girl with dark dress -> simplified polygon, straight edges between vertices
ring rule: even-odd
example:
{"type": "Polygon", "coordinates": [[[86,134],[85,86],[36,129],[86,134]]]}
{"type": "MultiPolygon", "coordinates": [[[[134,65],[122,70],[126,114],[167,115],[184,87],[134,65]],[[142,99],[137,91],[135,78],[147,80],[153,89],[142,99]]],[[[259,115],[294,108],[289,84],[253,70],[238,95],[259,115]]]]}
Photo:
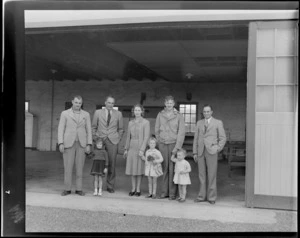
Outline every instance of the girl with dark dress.
{"type": "Polygon", "coordinates": [[[107,153],[103,144],[103,142],[100,138],[98,139],[97,139],[94,145],[94,151],[93,149],[94,154],[93,159],[93,165],[90,174],[94,176],[94,191],[93,196],[97,196],[95,195],[102,196],[102,183],[103,185],[102,177],[104,177],[107,172],[108,162],[108,157],[107,153]]]}

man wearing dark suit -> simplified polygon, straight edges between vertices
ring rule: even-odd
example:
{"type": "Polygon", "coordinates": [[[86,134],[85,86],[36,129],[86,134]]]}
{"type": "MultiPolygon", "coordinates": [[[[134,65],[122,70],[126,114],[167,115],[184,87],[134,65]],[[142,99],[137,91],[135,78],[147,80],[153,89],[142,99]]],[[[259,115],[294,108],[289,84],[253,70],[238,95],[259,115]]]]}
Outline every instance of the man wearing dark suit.
{"type": "Polygon", "coordinates": [[[89,153],[91,148],[90,147],[92,144],[92,139],[91,122],[89,113],[81,109],[82,103],[82,96],[75,96],[72,101],[72,107],[69,109],[62,112],[60,118],[58,129],[58,139],[59,149],[62,154],[63,152],[64,168],[64,177],[65,189],[61,195],[63,196],[71,194],[72,178],[73,167],[75,161],[76,171],[76,194],[83,196],[85,194],[82,190],[82,178],[83,170],[85,159],[85,152],[89,153]]]}
{"type": "Polygon", "coordinates": [[[107,191],[114,194],[114,188],[116,173],[115,175],[115,170],[116,160],[118,149],[118,144],[120,141],[124,132],[123,127],[123,120],[122,113],[112,108],[114,107],[115,101],[114,97],[108,96],[105,102],[105,108],[101,109],[95,111],[92,122],[92,129],[93,139],[98,137],[102,138],[107,149],[109,162],[108,168],[107,181],[107,191]]]}
{"type": "Polygon", "coordinates": [[[203,108],[203,114],[205,118],[197,122],[196,130],[195,132],[193,144],[193,153],[195,162],[198,163],[198,168],[200,184],[200,190],[198,196],[193,202],[203,202],[207,200],[211,204],[215,204],[217,196],[217,185],[216,181],[218,160],[218,154],[223,148],[226,142],[226,135],[224,130],[222,121],[216,119],[212,117],[212,107],[209,105],[205,105],[203,108]],[[208,178],[208,184],[206,183],[208,178]],[[206,189],[206,184],[208,186],[206,189]]]}

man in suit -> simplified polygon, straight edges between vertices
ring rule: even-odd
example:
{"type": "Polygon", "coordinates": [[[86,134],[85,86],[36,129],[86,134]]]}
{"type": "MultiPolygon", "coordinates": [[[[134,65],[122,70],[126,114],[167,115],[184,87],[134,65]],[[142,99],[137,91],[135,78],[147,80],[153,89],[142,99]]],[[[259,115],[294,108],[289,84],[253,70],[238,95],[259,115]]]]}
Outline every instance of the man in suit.
{"type": "Polygon", "coordinates": [[[114,97],[108,96],[105,102],[105,108],[101,109],[95,111],[92,122],[92,129],[93,139],[96,139],[98,137],[102,138],[107,150],[108,154],[109,163],[108,167],[107,180],[107,191],[114,194],[114,185],[116,176],[115,171],[116,160],[118,149],[118,144],[122,137],[124,132],[123,127],[123,120],[122,113],[112,108],[114,107],[115,101],[114,97]]]}
{"type": "Polygon", "coordinates": [[[82,103],[83,102],[82,97],[78,95],[73,98],[71,108],[62,112],[60,118],[58,129],[58,143],[60,152],[63,153],[64,167],[64,179],[65,189],[61,195],[64,196],[71,194],[72,178],[73,167],[75,161],[76,171],[76,189],[75,193],[82,196],[86,195],[82,190],[82,178],[83,170],[85,159],[85,152],[90,153],[92,142],[92,137],[91,122],[89,113],[81,109],[82,103]]]}
{"type": "Polygon", "coordinates": [[[213,111],[211,106],[207,104],[203,107],[203,111],[204,119],[198,121],[197,124],[193,144],[193,156],[196,163],[198,163],[198,168],[200,184],[200,190],[198,196],[193,202],[203,202],[207,200],[210,204],[215,204],[217,196],[217,185],[216,181],[218,160],[218,154],[223,148],[226,142],[226,135],[224,130],[222,121],[214,118],[212,116],[213,111]],[[208,186],[206,189],[206,185],[208,186]]]}

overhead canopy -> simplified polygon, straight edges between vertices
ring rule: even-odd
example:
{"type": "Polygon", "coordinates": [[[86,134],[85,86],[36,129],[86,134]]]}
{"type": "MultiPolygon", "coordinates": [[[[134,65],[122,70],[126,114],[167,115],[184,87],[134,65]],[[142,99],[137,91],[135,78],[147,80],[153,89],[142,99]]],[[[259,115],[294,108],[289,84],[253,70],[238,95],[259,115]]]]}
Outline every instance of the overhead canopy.
{"type": "MultiPolygon", "coordinates": [[[[247,62],[248,22],[239,16],[246,11],[236,12],[235,21],[231,11],[223,11],[226,21],[202,21],[206,19],[213,19],[218,11],[209,12],[197,11],[150,11],[135,11],[136,16],[129,15],[129,10],[118,11],[25,11],[26,41],[26,79],[35,80],[151,80],[164,80],[174,82],[186,80],[201,82],[246,82],[247,62]]],[[[277,17],[297,17],[294,11],[289,10],[285,11],[274,10],[268,12],[270,18],[277,12],[277,17]]],[[[248,13],[248,18],[261,18],[263,13],[261,10],[252,15],[248,13]]]]}

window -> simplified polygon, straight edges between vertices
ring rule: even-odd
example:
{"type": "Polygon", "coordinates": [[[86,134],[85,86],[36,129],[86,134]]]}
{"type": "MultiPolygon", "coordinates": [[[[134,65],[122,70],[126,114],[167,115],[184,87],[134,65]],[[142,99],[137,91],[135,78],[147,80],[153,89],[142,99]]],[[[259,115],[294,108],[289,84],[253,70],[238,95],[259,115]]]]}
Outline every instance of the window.
{"type": "Polygon", "coordinates": [[[29,110],[29,101],[25,101],[25,112],[28,112],[29,110]]]}
{"type": "MultiPolygon", "coordinates": [[[[96,110],[100,109],[104,109],[106,107],[102,105],[96,105],[96,110]]],[[[118,110],[119,108],[115,106],[114,108],[113,106],[113,109],[118,110]]]]}
{"type": "Polygon", "coordinates": [[[197,104],[195,103],[179,103],[179,110],[181,114],[182,114],[184,118],[185,126],[186,133],[194,133],[196,128],[197,116],[197,104]]]}

